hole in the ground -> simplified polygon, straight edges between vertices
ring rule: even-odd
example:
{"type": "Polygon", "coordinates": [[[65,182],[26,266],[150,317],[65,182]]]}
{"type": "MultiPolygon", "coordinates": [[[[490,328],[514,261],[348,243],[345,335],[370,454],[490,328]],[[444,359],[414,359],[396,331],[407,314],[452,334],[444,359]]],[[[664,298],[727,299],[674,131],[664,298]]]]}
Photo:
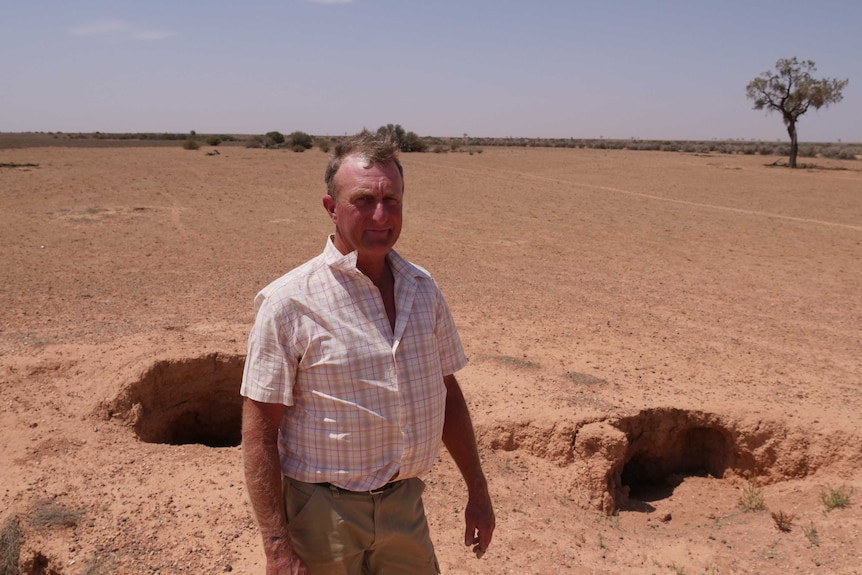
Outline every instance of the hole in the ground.
{"type": "Polygon", "coordinates": [[[644,502],[655,501],[668,497],[686,476],[707,476],[721,478],[733,464],[735,448],[733,435],[714,418],[708,415],[676,410],[656,410],[643,412],[637,417],[621,421],[620,429],[628,436],[629,442],[624,461],[616,483],[623,488],[618,491],[617,504],[625,505],[628,499],[644,502]]]}
{"type": "Polygon", "coordinates": [[[201,444],[213,447],[232,447],[241,443],[241,421],[242,399],[239,393],[245,356],[213,353],[202,357],[156,362],[139,380],[131,385],[124,398],[117,402],[116,410],[131,416],[137,436],[144,442],[176,445],[201,444]]]}

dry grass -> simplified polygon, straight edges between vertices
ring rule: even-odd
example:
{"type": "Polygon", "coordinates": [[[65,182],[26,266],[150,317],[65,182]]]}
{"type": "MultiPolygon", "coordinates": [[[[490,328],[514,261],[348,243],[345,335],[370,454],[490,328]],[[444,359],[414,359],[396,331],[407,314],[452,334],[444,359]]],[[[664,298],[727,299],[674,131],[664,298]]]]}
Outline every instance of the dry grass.
{"type": "Polygon", "coordinates": [[[819,534],[813,522],[809,522],[809,524],[803,527],[803,531],[810,544],[815,547],[819,546],[819,534]]]}
{"type": "Polygon", "coordinates": [[[853,489],[845,484],[838,487],[828,487],[820,493],[820,500],[828,511],[838,508],[844,508],[849,505],[853,489]]]}
{"type": "Polygon", "coordinates": [[[504,355],[499,355],[495,359],[502,364],[518,368],[531,369],[537,369],[541,366],[537,362],[527,359],[504,355]]]}
{"type": "Polygon", "coordinates": [[[19,575],[19,563],[21,539],[21,531],[19,519],[14,516],[9,516],[0,529],[0,575],[19,575]]]}
{"type": "Polygon", "coordinates": [[[36,502],[28,518],[28,524],[35,528],[45,528],[58,526],[67,527],[75,527],[84,516],[84,511],[69,509],[50,501],[42,501],[36,502]]]}
{"type": "Polygon", "coordinates": [[[766,509],[765,501],[762,490],[752,485],[750,485],[744,489],[738,503],[739,507],[745,511],[760,511],[766,509]]]}
{"type": "Polygon", "coordinates": [[[777,529],[782,532],[790,532],[792,528],[795,515],[791,513],[787,513],[783,511],[779,511],[777,512],[772,512],[771,515],[777,529]]]}

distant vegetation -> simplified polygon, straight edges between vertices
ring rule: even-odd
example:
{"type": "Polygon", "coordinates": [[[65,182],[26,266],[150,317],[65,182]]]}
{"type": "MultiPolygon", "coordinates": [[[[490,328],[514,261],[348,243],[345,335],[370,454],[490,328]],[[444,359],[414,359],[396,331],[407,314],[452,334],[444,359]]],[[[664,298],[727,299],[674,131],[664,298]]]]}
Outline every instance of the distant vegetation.
{"type": "Polygon", "coordinates": [[[399,124],[388,124],[377,129],[377,133],[382,135],[388,133],[399,143],[399,149],[403,152],[426,152],[428,145],[425,140],[412,131],[405,131],[403,127],[399,124]]]}
{"type": "MultiPolygon", "coordinates": [[[[456,137],[421,137],[396,125],[386,125],[377,130],[386,130],[391,126],[402,150],[406,152],[464,153],[480,154],[485,147],[519,147],[657,151],[702,154],[735,154],[773,156],[789,156],[790,143],[747,140],[644,140],[637,138],[621,139],[591,138],[496,138],[460,136],[456,137]]],[[[114,146],[155,146],[176,145],[192,138],[197,142],[213,146],[243,146],[257,148],[293,149],[298,145],[304,150],[316,147],[327,154],[332,145],[339,140],[339,136],[315,136],[297,131],[285,136],[279,132],[270,132],[265,135],[219,134],[197,134],[193,137],[188,133],[72,133],[54,132],[0,133],[0,148],[43,146],[107,147],[114,146]],[[281,135],[284,141],[278,145],[276,134],[281,135]]],[[[853,160],[862,157],[862,143],[822,142],[799,143],[798,155],[802,157],[853,160]]]]}

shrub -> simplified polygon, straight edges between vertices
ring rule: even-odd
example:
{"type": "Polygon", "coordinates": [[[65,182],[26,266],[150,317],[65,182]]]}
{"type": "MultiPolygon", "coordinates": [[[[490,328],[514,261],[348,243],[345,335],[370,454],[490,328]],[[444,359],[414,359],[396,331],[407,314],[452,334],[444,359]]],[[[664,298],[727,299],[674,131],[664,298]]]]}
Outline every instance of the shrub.
{"type": "Polygon", "coordinates": [[[776,512],[772,512],[771,515],[777,529],[782,532],[790,532],[795,518],[794,514],[783,512],[785,511],[780,511],[776,512]]]}
{"type": "Polygon", "coordinates": [[[322,138],[318,138],[315,142],[318,148],[324,153],[328,153],[330,149],[330,143],[328,139],[322,138]]]}
{"type": "Polygon", "coordinates": [[[298,144],[295,144],[291,146],[292,151],[295,152],[303,152],[308,149],[303,146],[298,144]]]}
{"type": "Polygon", "coordinates": [[[265,140],[271,141],[275,144],[281,144],[285,143],[285,139],[284,135],[277,131],[272,131],[265,134],[265,140]]]}
{"type": "Polygon", "coordinates": [[[766,507],[762,490],[750,484],[743,492],[738,502],[739,507],[745,511],[755,511],[764,510],[766,507]]]}
{"type": "Polygon", "coordinates": [[[426,152],[427,146],[423,140],[414,132],[409,131],[404,134],[402,139],[399,142],[400,150],[404,152],[426,152]]]}
{"type": "Polygon", "coordinates": [[[382,136],[388,133],[398,143],[400,151],[405,152],[423,152],[427,150],[427,145],[423,139],[414,132],[410,131],[405,131],[403,127],[399,124],[387,124],[386,126],[382,126],[377,129],[377,134],[382,136]]]}
{"type": "Polygon", "coordinates": [[[828,511],[838,508],[844,508],[849,505],[851,496],[853,491],[852,488],[846,485],[842,485],[836,488],[828,487],[820,493],[820,499],[828,511]]]}
{"type": "Polygon", "coordinates": [[[183,142],[182,147],[187,150],[198,150],[200,146],[198,142],[194,139],[190,137],[183,142]]]}
{"type": "Polygon", "coordinates": [[[261,148],[265,147],[264,137],[256,135],[253,136],[247,141],[246,146],[248,148],[261,148]]]}
{"type": "Polygon", "coordinates": [[[300,145],[304,149],[309,149],[313,147],[313,138],[308,134],[304,132],[300,131],[295,131],[290,134],[288,138],[292,147],[295,148],[300,145]]]}
{"type": "Polygon", "coordinates": [[[206,141],[207,145],[213,146],[217,146],[222,143],[222,139],[219,136],[213,135],[206,137],[206,141]]]}

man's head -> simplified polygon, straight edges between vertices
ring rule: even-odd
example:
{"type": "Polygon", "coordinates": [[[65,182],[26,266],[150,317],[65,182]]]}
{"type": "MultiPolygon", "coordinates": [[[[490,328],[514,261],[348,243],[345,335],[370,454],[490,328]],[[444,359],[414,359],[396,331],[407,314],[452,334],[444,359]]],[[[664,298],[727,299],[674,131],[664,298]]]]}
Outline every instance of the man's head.
{"type": "Polygon", "coordinates": [[[401,232],[403,187],[402,168],[397,159],[397,146],[388,136],[381,137],[364,132],[337,146],[326,172],[327,194],[323,196],[323,204],[336,228],[334,241],[337,248],[343,253],[357,252],[357,266],[365,273],[372,273],[382,265],[387,254],[395,244],[401,232]]]}
{"type": "Polygon", "coordinates": [[[345,159],[353,156],[364,158],[367,164],[386,164],[394,162],[402,179],[402,193],[403,191],[403,169],[398,158],[399,145],[388,132],[382,135],[363,130],[362,132],[340,141],[335,145],[325,172],[325,180],[328,194],[334,198],[337,194],[335,177],[345,159]]]}

